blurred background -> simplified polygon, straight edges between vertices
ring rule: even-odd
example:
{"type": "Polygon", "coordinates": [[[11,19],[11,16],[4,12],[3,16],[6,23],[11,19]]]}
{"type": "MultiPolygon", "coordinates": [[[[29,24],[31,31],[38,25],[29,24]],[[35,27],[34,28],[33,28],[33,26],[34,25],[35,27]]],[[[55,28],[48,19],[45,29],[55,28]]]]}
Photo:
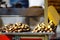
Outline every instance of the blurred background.
{"type": "Polygon", "coordinates": [[[28,4],[28,0],[1,0],[0,3],[1,7],[5,7],[5,6],[14,8],[15,7],[18,5],[18,7],[19,5],[21,9],[21,6],[27,8],[29,3],[28,4]]]}
{"type": "MultiPolygon", "coordinates": [[[[26,16],[25,17],[17,16],[17,17],[8,17],[6,16],[4,17],[2,16],[0,17],[0,23],[1,25],[0,26],[10,23],[22,22],[22,23],[26,23],[29,24],[29,20],[32,20],[30,21],[30,24],[32,24],[33,25],[34,24],[35,25],[34,23],[39,23],[39,22],[43,22],[44,21],[44,9],[41,8],[38,8],[38,10],[37,11],[34,11],[35,12],[31,11],[32,9],[28,9],[29,8],[29,3],[28,0],[0,0],[0,15],[7,15],[8,14],[8,15],[23,15],[24,16],[24,15],[28,15],[29,12],[29,16],[31,16],[31,15],[34,16],[36,15],[36,16],[38,15],[41,16],[41,20],[40,17],[26,17],[26,16]],[[8,21],[10,21],[10,22],[7,22],[7,19],[8,19],[8,21]],[[32,15],[32,13],[35,13],[32,15]],[[14,20],[14,21],[11,21],[11,20],[14,20]],[[43,15],[42,17],[41,15],[43,15]],[[36,21],[36,19],[38,20],[36,21]],[[1,8],[3,8],[1,9],[1,8]],[[38,10],[40,10],[38,11],[38,10]],[[41,11],[41,10],[43,10],[41,11]],[[37,14],[37,13],[39,13],[37,14]],[[26,18],[28,18],[26,19],[26,18]],[[20,8],[20,9],[19,9],[20,8]],[[22,8],[22,9],[21,8],[22,8]]],[[[55,7],[59,15],[60,15],[60,0],[47,0],[48,3],[48,7],[51,6],[51,5],[55,7]]],[[[57,25],[56,33],[54,35],[50,36],[50,40],[60,40],[60,21],[59,24],[57,25]]]]}

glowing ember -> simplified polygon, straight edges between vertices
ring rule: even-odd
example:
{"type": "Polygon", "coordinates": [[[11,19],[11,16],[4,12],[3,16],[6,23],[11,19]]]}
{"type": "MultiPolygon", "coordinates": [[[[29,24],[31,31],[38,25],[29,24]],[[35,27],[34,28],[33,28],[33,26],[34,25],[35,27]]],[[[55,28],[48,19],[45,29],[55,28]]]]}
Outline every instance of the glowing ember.
{"type": "Polygon", "coordinates": [[[53,32],[53,28],[51,28],[51,25],[53,25],[53,21],[52,20],[48,23],[50,24],[47,26],[43,23],[39,24],[34,28],[33,33],[36,32],[42,33],[43,31],[43,33],[48,32],[53,32]]]}
{"type": "Polygon", "coordinates": [[[30,27],[26,24],[21,23],[21,26],[20,23],[15,23],[17,24],[14,24],[10,25],[12,24],[6,25],[4,26],[6,27],[1,28],[2,30],[2,32],[7,32],[5,33],[12,32],[26,32],[30,31],[30,27]]]}

